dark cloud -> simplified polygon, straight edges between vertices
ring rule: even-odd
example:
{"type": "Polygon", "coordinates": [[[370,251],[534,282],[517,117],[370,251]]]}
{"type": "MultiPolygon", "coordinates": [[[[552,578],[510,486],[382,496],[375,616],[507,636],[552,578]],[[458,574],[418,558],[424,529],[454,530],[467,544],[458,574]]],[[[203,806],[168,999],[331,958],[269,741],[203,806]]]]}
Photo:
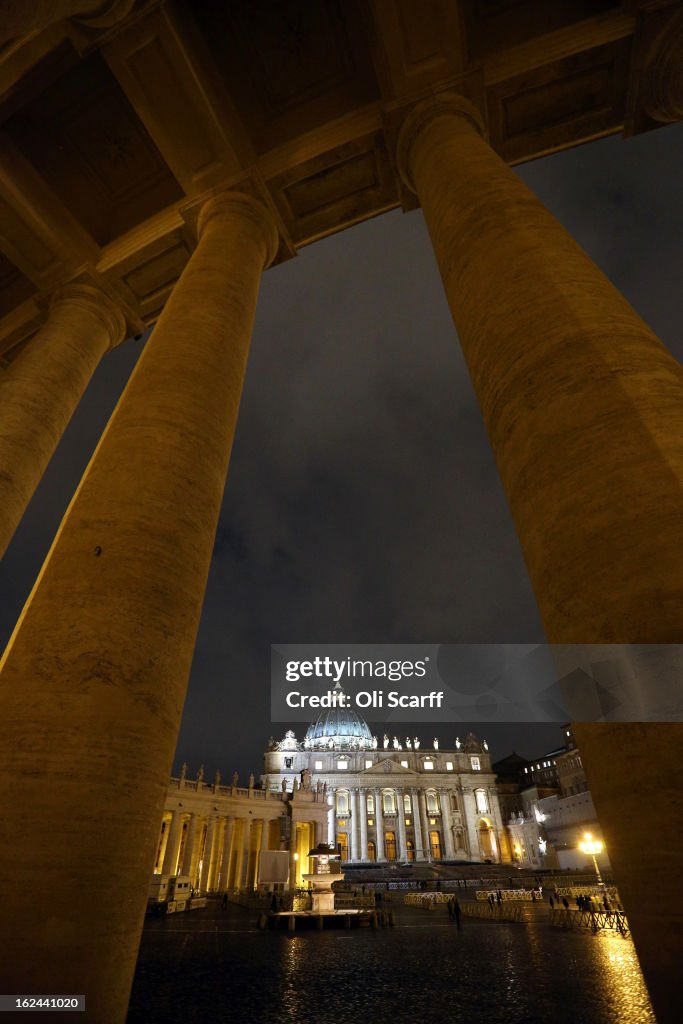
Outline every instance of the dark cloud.
{"type": "MultiPolygon", "coordinates": [[[[543,642],[543,631],[491,452],[450,318],[421,213],[392,213],[320,242],[264,275],[246,384],[176,760],[243,772],[260,768],[260,754],[271,727],[269,723],[269,646],[271,642],[543,642]]],[[[680,358],[683,303],[681,253],[683,126],[675,126],[625,141],[613,137],[535,162],[517,170],[680,358]]],[[[4,598],[0,628],[8,636],[82,471],[141,347],[129,342],[105,358],[0,569],[4,598]]],[[[495,757],[514,749],[534,755],[560,742],[557,726],[497,726],[485,730],[495,757]]],[[[446,744],[467,728],[416,726],[427,739],[435,730],[446,744]]]]}

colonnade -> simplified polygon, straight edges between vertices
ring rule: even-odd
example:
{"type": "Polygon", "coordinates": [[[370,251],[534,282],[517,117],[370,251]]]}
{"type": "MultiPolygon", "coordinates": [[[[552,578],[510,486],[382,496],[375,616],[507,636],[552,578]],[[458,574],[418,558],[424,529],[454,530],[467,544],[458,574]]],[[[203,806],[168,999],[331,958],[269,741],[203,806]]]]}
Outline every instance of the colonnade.
{"type": "Polygon", "coordinates": [[[492,810],[486,813],[477,811],[472,792],[463,789],[456,797],[457,809],[451,806],[453,790],[442,786],[427,789],[413,786],[405,787],[351,786],[330,791],[331,803],[328,824],[328,843],[337,845],[339,837],[337,818],[348,821],[348,829],[341,834],[348,836],[349,847],[346,851],[348,862],[384,862],[395,859],[399,862],[468,859],[476,861],[489,857],[498,860],[500,852],[498,830],[500,824],[492,810]],[[479,823],[482,819],[489,821],[493,840],[491,850],[482,849],[479,836],[479,823]],[[348,794],[348,815],[339,813],[336,803],[338,793],[348,794]],[[387,835],[393,835],[394,851],[387,850],[387,835]],[[428,794],[434,793],[435,804],[428,807],[428,794]],[[392,811],[387,809],[386,803],[391,803],[392,811]]]}
{"type": "MultiPolygon", "coordinates": [[[[276,253],[277,231],[265,208],[249,196],[227,191],[211,198],[201,211],[197,242],[68,509],[1,663],[3,744],[0,748],[0,804],[12,826],[12,883],[3,900],[3,971],[15,991],[81,991],[87,980],[92,1019],[124,1020],[167,781],[179,725],[238,409],[261,273],[276,253]],[[26,892],[47,912],[38,927],[26,904],[26,892]],[[104,811],[114,827],[101,834],[104,811]]],[[[679,366],[631,307],[485,141],[478,112],[462,96],[436,96],[408,112],[398,141],[397,160],[405,182],[418,195],[550,642],[677,642],[682,629],[683,529],[681,510],[683,385],[679,366]]],[[[13,481],[9,532],[101,352],[120,338],[120,326],[103,293],[86,301],[56,303],[47,326],[4,376],[0,420],[0,479],[13,481]],[[3,410],[12,409],[28,445],[13,441],[3,410]],[[51,411],[25,400],[29,394],[50,396],[51,411]],[[31,356],[44,345],[45,359],[31,356]]],[[[624,724],[610,733],[609,764],[597,744],[585,744],[586,768],[601,819],[601,784],[627,756],[651,757],[646,734],[624,724]]],[[[678,849],[677,827],[661,788],[641,809],[662,849],[678,849]]],[[[650,934],[636,904],[627,907],[652,993],[666,993],[671,977],[647,953],[650,934]]],[[[661,871],[649,889],[648,915],[670,919],[671,875],[661,871]]],[[[626,878],[632,870],[627,821],[613,820],[611,841],[627,851],[613,862],[626,878]]],[[[678,777],[674,743],[657,751],[663,777],[678,777]]],[[[665,965],[675,956],[674,928],[658,935],[665,965]]],[[[377,814],[377,857],[384,857],[382,814],[377,814]]],[[[422,856],[426,832],[424,808],[412,806],[422,825],[422,856]]],[[[666,1021],[667,998],[656,1002],[666,1021]]]]}
{"type": "Polygon", "coordinates": [[[181,875],[189,877],[192,888],[205,893],[222,892],[243,889],[254,889],[258,883],[258,862],[261,849],[279,849],[279,844],[269,832],[273,822],[267,819],[215,814],[203,816],[194,812],[187,813],[172,811],[162,824],[160,847],[155,870],[164,875],[181,875]]]}

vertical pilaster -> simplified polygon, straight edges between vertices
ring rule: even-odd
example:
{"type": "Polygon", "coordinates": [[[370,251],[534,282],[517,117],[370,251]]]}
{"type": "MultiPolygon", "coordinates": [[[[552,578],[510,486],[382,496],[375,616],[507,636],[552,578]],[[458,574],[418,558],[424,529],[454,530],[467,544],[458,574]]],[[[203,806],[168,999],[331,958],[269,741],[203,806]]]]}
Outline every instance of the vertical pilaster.
{"type": "Polygon", "coordinates": [[[197,825],[198,821],[196,813],[191,813],[189,817],[188,827],[186,837],[183,853],[181,874],[185,877],[190,875],[194,852],[197,825]]]}
{"type": "Polygon", "coordinates": [[[232,839],[234,827],[234,817],[227,817],[225,821],[225,825],[219,875],[217,882],[217,886],[220,892],[228,891],[229,887],[229,872],[232,849],[232,839]]]}
{"type": "Polygon", "coordinates": [[[359,813],[358,800],[359,794],[358,789],[354,787],[350,791],[350,808],[351,814],[350,818],[351,836],[351,842],[350,857],[351,861],[356,862],[359,860],[359,813]]]}

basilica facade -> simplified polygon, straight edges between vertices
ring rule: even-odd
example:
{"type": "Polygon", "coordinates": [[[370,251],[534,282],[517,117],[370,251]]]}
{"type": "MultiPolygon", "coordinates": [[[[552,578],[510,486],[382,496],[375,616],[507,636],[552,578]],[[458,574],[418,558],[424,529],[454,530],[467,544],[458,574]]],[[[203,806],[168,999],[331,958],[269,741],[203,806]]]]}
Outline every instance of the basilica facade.
{"type": "Polygon", "coordinates": [[[345,863],[361,865],[424,862],[494,862],[511,860],[487,744],[470,733],[464,741],[456,739],[452,748],[442,749],[437,738],[425,745],[418,737],[374,736],[366,722],[351,709],[326,709],[299,740],[291,729],[280,741],[271,740],[264,759],[263,790],[268,793],[296,792],[301,788],[323,793],[327,806],[327,842],[337,846],[345,863]]]}

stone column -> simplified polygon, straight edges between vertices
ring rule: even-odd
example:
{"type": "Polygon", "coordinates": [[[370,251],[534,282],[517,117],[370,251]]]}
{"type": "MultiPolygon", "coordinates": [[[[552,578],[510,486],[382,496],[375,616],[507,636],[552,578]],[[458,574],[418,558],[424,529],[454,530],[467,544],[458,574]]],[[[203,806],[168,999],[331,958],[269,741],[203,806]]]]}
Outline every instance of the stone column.
{"type": "Polygon", "coordinates": [[[3,659],[0,712],[4,741],[0,749],[0,806],[13,823],[13,884],[4,899],[0,941],[5,953],[2,967],[18,991],[32,991],[34,964],[42,963],[41,988],[47,991],[87,990],[92,1018],[124,1021],[146,904],[147,890],[199,620],[238,409],[261,273],[276,251],[277,233],[265,210],[250,197],[225,192],[207,202],[200,216],[198,245],[172,293],[79,486],[3,659]],[[38,907],[51,907],[44,928],[28,927],[26,891],[38,907]]]}
{"type": "Polygon", "coordinates": [[[679,787],[681,752],[683,748],[683,723],[637,723],[574,724],[573,729],[602,831],[606,852],[609,858],[659,1024],[673,1024],[680,1017],[680,958],[682,918],[679,894],[683,880],[679,787]]]}
{"type": "Polygon", "coordinates": [[[173,811],[172,816],[169,834],[166,846],[162,868],[162,874],[176,875],[179,847],[182,834],[183,815],[178,811],[173,811]]]}
{"type": "Polygon", "coordinates": [[[293,820],[291,823],[290,842],[289,852],[290,854],[289,879],[289,890],[296,890],[297,861],[294,855],[298,853],[297,840],[297,831],[296,824],[293,820]]]}
{"type": "Polygon", "coordinates": [[[199,884],[199,889],[203,892],[207,892],[212,858],[215,827],[215,817],[211,814],[208,818],[206,836],[204,846],[199,884]]]}
{"type": "Polygon", "coordinates": [[[446,859],[451,860],[455,859],[455,854],[453,842],[452,823],[450,809],[450,793],[444,789],[439,789],[439,799],[441,811],[442,830],[444,841],[444,855],[446,859]]]}
{"type": "Polygon", "coordinates": [[[420,200],[452,313],[492,445],[549,640],[560,643],[680,642],[683,616],[683,517],[680,510],[683,493],[683,373],[680,366],[617,290],[483,138],[478,111],[460,96],[445,93],[417,106],[406,118],[398,143],[398,159],[404,179],[420,200]]]}
{"type": "Polygon", "coordinates": [[[19,355],[0,376],[0,558],[4,554],[32,496],[104,352],[124,340],[125,320],[108,297],[96,287],[73,284],[62,289],[53,296],[48,320],[19,355]]]}
{"type": "Polygon", "coordinates": [[[376,858],[377,862],[386,861],[384,843],[384,827],[383,818],[382,797],[381,790],[376,788],[374,791],[375,807],[376,851],[376,858]]]}
{"type": "Polygon", "coordinates": [[[418,793],[416,789],[411,789],[411,796],[413,811],[413,817],[415,841],[415,861],[425,861],[425,856],[424,839],[421,821],[418,793]]]}
{"type": "Polygon", "coordinates": [[[239,889],[246,889],[248,885],[248,880],[250,864],[250,856],[252,837],[253,820],[250,818],[243,819],[242,850],[241,866],[239,876],[239,889]]]}
{"type": "Polygon", "coordinates": [[[407,862],[407,845],[406,836],[405,813],[403,803],[403,789],[397,790],[398,832],[398,860],[401,862],[407,862]]]}
{"type": "Polygon", "coordinates": [[[234,824],[234,817],[226,818],[222,851],[219,876],[217,883],[220,892],[228,891],[229,883],[229,879],[230,861],[232,849],[232,839],[234,824]]]}
{"type": "Polygon", "coordinates": [[[333,790],[328,797],[332,801],[328,811],[328,844],[336,846],[336,828],[335,793],[333,790]]]}
{"type": "Polygon", "coordinates": [[[360,861],[368,861],[368,835],[367,812],[367,793],[365,789],[361,788],[359,792],[360,808],[360,861]]]}
{"type": "Polygon", "coordinates": [[[427,813],[426,802],[426,794],[421,788],[418,792],[418,800],[420,815],[420,819],[423,836],[424,849],[427,860],[432,861],[431,843],[429,834],[430,830],[427,813]]]}
{"type": "Polygon", "coordinates": [[[244,858],[245,832],[248,837],[248,831],[249,823],[248,819],[240,818],[238,834],[235,838],[235,858],[233,878],[233,888],[239,890],[242,886],[242,879],[244,868],[244,858]]]}
{"type": "Polygon", "coordinates": [[[186,876],[190,876],[191,867],[193,858],[197,824],[197,815],[193,813],[189,817],[188,826],[185,844],[183,852],[181,875],[186,876]]]}
{"type": "Polygon", "coordinates": [[[358,844],[359,836],[359,823],[358,818],[359,814],[358,807],[358,789],[353,787],[350,791],[350,815],[351,841],[350,858],[352,862],[357,862],[359,858],[358,844]]]}

